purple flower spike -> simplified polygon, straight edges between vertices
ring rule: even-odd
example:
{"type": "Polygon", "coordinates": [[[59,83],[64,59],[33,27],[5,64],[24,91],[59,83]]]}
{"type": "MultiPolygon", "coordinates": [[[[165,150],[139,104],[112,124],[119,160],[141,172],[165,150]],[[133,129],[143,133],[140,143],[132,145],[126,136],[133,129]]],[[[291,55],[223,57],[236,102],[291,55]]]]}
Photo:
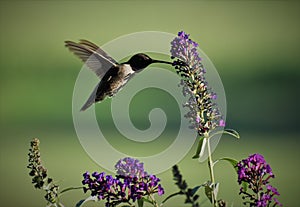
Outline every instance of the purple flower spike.
{"type": "Polygon", "coordinates": [[[269,164],[267,164],[263,156],[259,154],[254,154],[245,159],[244,159],[237,164],[238,182],[240,184],[247,183],[248,188],[252,190],[252,193],[248,192],[244,187],[240,188],[240,192],[243,196],[243,199],[248,200],[244,202],[244,204],[248,203],[252,207],[263,207],[271,206],[282,206],[282,205],[275,196],[280,196],[276,188],[269,184],[270,178],[275,178],[271,168],[269,164]]]}
{"type": "Polygon", "coordinates": [[[175,39],[171,43],[171,48],[170,52],[173,57],[179,59],[174,61],[174,65],[177,72],[182,78],[181,84],[180,84],[183,88],[183,94],[190,97],[187,103],[182,106],[189,108],[189,112],[184,116],[189,119],[191,124],[191,128],[196,129],[199,135],[202,136],[208,133],[213,130],[217,127],[224,127],[225,123],[219,110],[216,103],[212,101],[217,99],[217,94],[212,91],[204,77],[205,69],[201,61],[202,60],[197,50],[198,44],[189,38],[190,34],[186,34],[184,31],[180,31],[175,39]]]}

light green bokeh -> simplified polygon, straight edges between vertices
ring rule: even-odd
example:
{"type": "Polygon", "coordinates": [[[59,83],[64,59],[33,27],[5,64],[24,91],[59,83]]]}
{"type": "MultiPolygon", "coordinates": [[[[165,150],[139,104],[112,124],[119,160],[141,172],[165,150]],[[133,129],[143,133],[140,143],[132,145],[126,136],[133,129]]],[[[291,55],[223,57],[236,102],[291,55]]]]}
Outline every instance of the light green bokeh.
{"type": "MultiPolygon", "coordinates": [[[[214,157],[227,156],[242,159],[251,153],[260,152],[269,161],[276,175],[274,183],[281,193],[280,200],[287,206],[297,206],[297,192],[299,164],[299,109],[300,47],[299,2],[294,1],[135,1],[0,1],[0,40],[1,148],[1,206],[44,206],[43,195],[32,187],[27,168],[27,151],[31,137],[37,137],[41,139],[43,161],[51,176],[65,187],[80,185],[81,174],[87,170],[102,170],[90,160],[78,142],[72,123],[71,106],[73,87],[81,65],[80,61],[64,48],[63,41],[85,38],[101,45],[122,35],[143,31],[162,31],[176,34],[181,29],[191,34],[191,38],[198,42],[202,50],[210,57],[220,74],[226,91],[228,110],[228,127],[237,129],[241,134],[241,141],[223,137],[214,157]]],[[[221,197],[239,206],[238,188],[231,167],[225,163],[216,167],[216,179],[221,182],[221,197]]],[[[208,179],[207,168],[205,164],[200,165],[190,158],[194,152],[192,149],[188,156],[179,164],[190,186],[198,184],[208,179]]],[[[138,127],[142,128],[147,126],[147,113],[142,108],[136,107],[139,112],[132,114],[138,127]]],[[[170,194],[176,189],[172,184],[171,171],[160,175],[170,194]]],[[[65,196],[66,206],[74,206],[74,202],[85,196],[79,192],[65,196]]],[[[118,138],[123,143],[122,137],[112,131],[112,143],[116,146],[118,138]]],[[[168,144],[171,138],[166,136],[166,140],[160,147],[168,144]]],[[[143,95],[135,101],[140,105],[143,101],[143,95]]],[[[171,202],[169,206],[175,206],[176,201],[171,202]]],[[[109,100],[102,104],[109,106],[109,100]]]]}

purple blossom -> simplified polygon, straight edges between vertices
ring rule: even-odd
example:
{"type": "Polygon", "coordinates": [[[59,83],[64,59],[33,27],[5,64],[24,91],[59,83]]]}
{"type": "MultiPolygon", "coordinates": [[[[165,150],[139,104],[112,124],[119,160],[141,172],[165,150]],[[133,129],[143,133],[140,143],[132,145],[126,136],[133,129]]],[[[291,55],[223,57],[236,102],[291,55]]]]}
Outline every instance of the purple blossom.
{"type": "Polygon", "coordinates": [[[160,183],[158,186],[158,195],[160,196],[164,194],[164,192],[165,194],[164,189],[161,185],[160,183]]]}
{"type": "Polygon", "coordinates": [[[156,193],[160,195],[164,194],[164,190],[160,183],[160,179],[153,175],[149,174],[145,171],[142,163],[135,159],[131,158],[125,158],[118,161],[115,166],[117,174],[114,178],[112,175],[107,175],[103,172],[100,173],[96,172],[92,173],[92,175],[88,172],[83,174],[83,178],[82,184],[85,185],[84,192],[91,191],[91,196],[97,196],[99,200],[106,200],[106,206],[113,206],[117,205],[121,203],[127,203],[134,202],[144,196],[150,195],[156,193]]]}
{"type": "Polygon", "coordinates": [[[224,125],[226,125],[224,120],[222,118],[219,122],[219,126],[224,127],[226,126],[224,125]]]}
{"type": "Polygon", "coordinates": [[[211,99],[216,100],[217,98],[217,94],[212,92],[211,95],[211,99]]]}
{"type": "Polygon", "coordinates": [[[269,164],[267,164],[263,156],[259,154],[254,154],[245,159],[244,159],[237,164],[238,182],[240,184],[247,184],[247,188],[241,187],[239,193],[243,195],[243,199],[247,199],[245,203],[248,203],[251,207],[253,206],[262,207],[266,207],[272,204],[275,206],[282,206],[280,202],[273,196],[280,196],[276,188],[269,184],[269,180],[275,177],[269,164]],[[246,190],[251,189],[252,193],[250,193],[246,190]]]}
{"type": "Polygon", "coordinates": [[[183,88],[183,92],[184,96],[189,96],[189,101],[182,106],[189,108],[189,112],[184,116],[189,119],[191,123],[191,128],[196,129],[199,135],[202,136],[207,133],[208,133],[217,127],[225,127],[225,121],[223,120],[216,103],[212,101],[217,99],[217,94],[212,91],[204,77],[205,69],[202,64],[201,60],[202,60],[197,50],[198,44],[189,38],[190,35],[185,33],[186,32],[181,31],[175,39],[171,43],[171,50],[170,50],[172,57],[179,59],[173,63],[178,74],[180,74],[183,79],[180,84],[183,88]]]}
{"type": "Polygon", "coordinates": [[[139,161],[139,160],[128,157],[121,159],[117,162],[115,166],[116,172],[119,175],[121,175],[135,177],[143,177],[147,175],[147,174],[144,170],[144,164],[140,162],[139,161]]]}

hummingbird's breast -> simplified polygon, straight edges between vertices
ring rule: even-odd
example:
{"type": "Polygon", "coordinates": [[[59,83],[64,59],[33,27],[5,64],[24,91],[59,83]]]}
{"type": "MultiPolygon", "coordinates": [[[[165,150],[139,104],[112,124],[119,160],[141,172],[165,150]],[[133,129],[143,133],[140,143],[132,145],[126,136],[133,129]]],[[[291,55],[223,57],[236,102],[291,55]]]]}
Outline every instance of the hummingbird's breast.
{"type": "Polygon", "coordinates": [[[111,82],[111,86],[112,92],[113,95],[117,93],[118,91],[122,89],[125,84],[127,83],[130,78],[132,78],[135,72],[135,70],[134,72],[129,64],[124,64],[119,66],[120,67],[118,73],[118,74],[115,80],[111,82]]]}
{"type": "Polygon", "coordinates": [[[127,79],[133,75],[134,73],[134,71],[133,71],[131,66],[128,64],[122,64],[120,67],[119,73],[119,77],[123,77],[121,78],[127,79]]]}

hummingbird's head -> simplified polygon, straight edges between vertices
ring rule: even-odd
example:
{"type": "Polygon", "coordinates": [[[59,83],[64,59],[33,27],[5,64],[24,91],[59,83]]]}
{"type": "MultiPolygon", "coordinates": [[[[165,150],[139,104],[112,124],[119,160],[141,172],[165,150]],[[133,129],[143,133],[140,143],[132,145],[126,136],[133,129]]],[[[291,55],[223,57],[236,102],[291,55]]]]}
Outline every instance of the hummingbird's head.
{"type": "Polygon", "coordinates": [[[129,61],[126,63],[130,64],[130,65],[134,71],[142,70],[148,66],[153,63],[160,63],[171,64],[171,65],[174,63],[170,62],[157,60],[155,60],[151,58],[147,55],[143,53],[138,53],[131,57],[129,61]]]}
{"type": "Polygon", "coordinates": [[[140,70],[145,68],[152,63],[152,60],[148,55],[141,53],[137,54],[134,54],[136,55],[132,56],[128,62],[133,69],[135,71],[140,70]]]}

